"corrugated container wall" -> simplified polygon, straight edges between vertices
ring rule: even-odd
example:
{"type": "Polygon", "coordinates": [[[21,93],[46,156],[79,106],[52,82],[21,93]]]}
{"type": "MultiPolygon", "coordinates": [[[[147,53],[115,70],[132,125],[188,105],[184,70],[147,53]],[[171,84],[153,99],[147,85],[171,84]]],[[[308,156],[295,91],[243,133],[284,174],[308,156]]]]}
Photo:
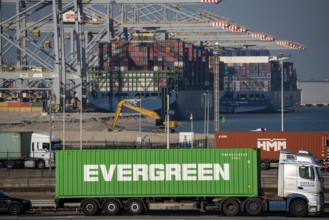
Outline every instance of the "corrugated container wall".
{"type": "Polygon", "coordinates": [[[0,134],[0,159],[21,159],[27,157],[29,157],[30,149],[31,138],[32,132],[5,132],[1,131],[0,134]]]}
{"type": "Polygon", "coordinates": [[[328,158],[328,150],[329,132],[258,132],[256,131],[252,132],[215,132],[215,148],[260,148],[261,160],[278,160],[280,150],[288,149],[294,153],[298,153],[299,150],[305,150],[310,152],[315,155],[319,159],[323,160],[328,158]]]}
{"type": "Polygon", "coordinates": [[[167,150],[155,149],[147,149],[143,150],[81,150],[83,151],[72,150],[60,151],[56,153],[56,198],[103,198],[112,197],[116,198],[139,197],[189,197],[204,196],[208,197],[223,196],[258,196],[260,184],[258,161],[259,151],[254,149],[173,149],[167,150]]]}

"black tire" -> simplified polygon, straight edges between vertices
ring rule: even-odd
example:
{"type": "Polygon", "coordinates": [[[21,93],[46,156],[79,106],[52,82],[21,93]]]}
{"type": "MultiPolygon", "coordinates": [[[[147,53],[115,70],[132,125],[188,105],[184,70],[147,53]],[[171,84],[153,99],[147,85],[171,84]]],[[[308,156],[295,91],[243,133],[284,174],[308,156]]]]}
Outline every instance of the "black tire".
{"type": "Polygon", "coordinates": [[[129,201],[128,201],[126,205],[126,209],[129,214],[132,215],[139,215],[143,213],[144,211],[144,205],[142,201],[138,199],[133,199],[129,201]]]}
{"type": "Polygon", "coordinates": [[[96,215],[99,211],[99,206],[97,202],[93,199],[87,199],[83,201],[81,205],[81,208],[83,212],[86,216],[91,216],[96,215]]]}
{"type": "Polygon", "coordinates": [[[254,215],[258,215],[263,212],[262,201],[260,199],[256,198],[249,198],[251,199],[247,199],[245,206],[245,209],[248,214],[251,215],[256,216],[254,215]]]}
{"type": "Polygon", "coordinates": [[[36,167],[39,169],[45,169],[45,161],[43,160],[38,160],[36,164],[36,167]]]}
{"type": "Polygon", "coordinates": [[[110,215],[118,215],[121,211],[121,207],[120,202],[114,199],[109,199],[105,201],[104,200],[103,206],[103,210],[105,214],[110,215]]]}
{"type": "Polygon", "coordinates": [[[222,209],[223,213],[227,216],[234,216],[238,215],[239,211],[240,211],[240,207],[238,202],[236,200],[232,199],[229,199],[225,201],[224,202],[222,206],[222,209]]]}
{"type": "Polygon", "coordinates": [[[13,169],[17,166],[16,165],[15,161],[7,161],[6,164],[5,163],[7,169],[13,169]]]}
{"type": "Polygon", "coordinates": [[[290,214],[295,217],[304,217],[308,215],[308,205],[305,200],[299,199],[297,199],[292,201],[289,208],[290,210],[290,214]]]}
{"type": "Polygon", "coordinates": [[[18,215],[22,213],[22,209],[21,205],[17,203],[14,203],[10,205],[8,209],[8,213],[12,215],[18,215]]]}
{"type": "Polygon", "coordinates": [[[269,165],[270,165],[269,161],[265,160],[262,160],[260,164],[261,171],[262,170],[268,170],[269,169],[269,165]]]}

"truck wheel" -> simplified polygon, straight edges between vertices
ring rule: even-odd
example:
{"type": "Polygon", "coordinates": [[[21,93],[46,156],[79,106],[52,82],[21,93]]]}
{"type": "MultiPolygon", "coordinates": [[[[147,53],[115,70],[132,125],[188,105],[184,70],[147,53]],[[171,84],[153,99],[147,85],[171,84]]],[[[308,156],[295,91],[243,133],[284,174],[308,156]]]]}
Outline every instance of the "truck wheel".
{"type": "Polygon", "coordinates": [[[44,169],[45,167],[45,161],[43,160],[38,160],[36,166],[38,169],[44,169]]]}
{"type": "Polygon", "coordinates": [[[119,201],[118,201],[114,199],[110,199],[106,200],[103,204],[103,211],[108,215],[116,215],[120,213],[121,211],[121,207],[119,201]]]}
{"type": "Polygon", "coordinates": [[[265,160],[263,160],[260,162],[260,166],[262,170],[268,170],[269,169],[269,165],[270,165],[269,161],[265,160]]]}
{"type": "Polygon", "coordinates": [[[12,215],[17,215],[21,214],[22,210],[22,208],[18,203],[14,203],[10,205],[8,209],[8,212],[12,215]]]}
{"type": "Polygon", "coordinates": [[[11,169],[15,168],[15,161],[7,161],[6,163],[6,167],[7,169],[11,169]]]}
{"type": "Polygon", "coordinates": [[[290,205],[290,214],[295,217],[304,217],[308,215],[308,206],[306,202],[304,200],[300,199],[295,199],[297,200],[292,201],[290,205]]]}
{"type": "Polygon", "coordinates": [[[134,200],[131,200],[126,204],[126,208],[127,212],[131,215],[139,215],[143,213],[144,209],[143,202],[141,200],[137,199],[132,199],[134,200]]]}
{"type": "Polygon", "coordinates": [[[261,213],[263,208],[262,207],[262,201],[260,199],[256,198],[251,198],[247,200],[246,203],[245,207],[246,211],[249,215],[257,215],[261,213]]]}
{"type": "Polygon", "coordinates": [[[83,201],[81,205],[82,210],[85,215],[89,216],[96,215],[99,211],[99,206],[97,202],[93,199],[87,199],[83,201]]]}
{"type": "Polygon", "coordinates": [[[223,204],[222,209],[223,213],[227,216],[235,216],[239,213],[240,209],[239,204],[236,200],[232,199],[230,199],[226,200],[223,204]]]}

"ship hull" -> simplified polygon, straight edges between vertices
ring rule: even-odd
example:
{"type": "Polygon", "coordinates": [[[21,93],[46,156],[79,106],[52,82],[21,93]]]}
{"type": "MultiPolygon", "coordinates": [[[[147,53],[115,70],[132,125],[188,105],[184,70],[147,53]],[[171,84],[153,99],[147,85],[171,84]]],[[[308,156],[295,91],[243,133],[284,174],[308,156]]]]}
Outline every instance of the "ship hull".
{"type": "MultiPolygon", "coordinates": [[[[173,107],[175,114],[176,119],[185,120],[189,120],[192,113],[193,119],[198,120],[203,119],[209,115],[210,120],[214,118],[214,95],[212,90],[208,92],[204,90],[192,90],[190,91],[181,91],[178,93],[176,101],[173,107]]],[[[266,92],[266,95],[263,100],[228,100],[224,100],[225,92],[221,91],[219,94],[221,98],[219,108],[221,114],[244,113],[248,113],[275,112],[275,109],[273,107],[271,97],[271,92],[266,92]]],[[[260,94],[257,92],[253,92],[253,94],[260,94]]],[[[262,94],[265,94],[263,91],[262,94]]],[[[238,93],[235,93],[236,96],[238,93]]]]}
{"type": "MultiPolygon", "coordinates": [[[[105,92],[100,92],[96,93],[88,93],[88,99],[92,105],[101,110],[111,112],[115,112],[118,104],[121,100],[125,99],[128,103],[148,109],[161,113],[162,103],[161,92],[144,92],[142,97],[139,95],[143,93],[135,92],[125,92],[123,98],[122,93],[112,93],[109,95],[105,92]]],[[[176,93],[171,93],[170,98],[170,104],[172,105],[176,100],[176,93]]],[[[132,109],[124,108],[122,110],[123,113],[135,113],[132,109]]]]}
{"type": "Polygon", "coordinates": [[[248,113],[269,111],[274,110],[271,103],[272,103],[272,97],[271,92],[267,91],[268,92],[258,91],[230,91],[228,92],[224,92],[222,98],[221,96],[220,105],[220,112],[223,113],[248,113]]]}
{"type": "MultiPolygon", "coordinates": [[[[205,117],[214,118],[214,96],[213,91],[201,90],[184,90],[186,91],[172,92],[170,94],[170,114],[172,119],[179,120],[190,120],[192,115],[193,120],[203,120],[205,117]]],[[[221,99],[219,108],[221,114],[238,113],[265,112],[273,111],[270,98],[265,100],[257,101],[258,100],[250,101],[223,101],[224,93],[220,91],[221,99]]],[[[162,103],[160,92],[156,97],[139,98],[136,92],[129,92],[125,95],[130,94],[124,99],[131,104],[161,113],[162,103]]],[[[105,111],[114,112],[116,111],[116,106],[121,99],[115,98],[110,99],[106,94],[99,92],[97,96],[89,94],[88,97],[90,102],[96,107],[105,111]]],[[[131,110],[123,107],[122,112],[127,113],[135,113],[131,110]]],[[[113,97],[119,96],[114,94],[113,97]]],[[[146,91],[145,94],[149,94],[146,91]]]]}

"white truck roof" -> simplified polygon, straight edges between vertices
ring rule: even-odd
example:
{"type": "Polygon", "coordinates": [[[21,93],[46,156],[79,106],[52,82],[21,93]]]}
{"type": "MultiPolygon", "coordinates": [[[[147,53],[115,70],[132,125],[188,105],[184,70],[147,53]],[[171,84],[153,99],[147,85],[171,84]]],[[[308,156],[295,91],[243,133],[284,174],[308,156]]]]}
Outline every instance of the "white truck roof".
{"type": "Polygon", "coordinates": [[[307,151],[300,151],[296,154],[293,153],[287,150],[284,150],[280,151],[280,156],[279,163],[282,164],[297,164],[295,163],[302,164],[308,164],[319,165],[319,161],[318,160],[314,155],[307,151]]]}

